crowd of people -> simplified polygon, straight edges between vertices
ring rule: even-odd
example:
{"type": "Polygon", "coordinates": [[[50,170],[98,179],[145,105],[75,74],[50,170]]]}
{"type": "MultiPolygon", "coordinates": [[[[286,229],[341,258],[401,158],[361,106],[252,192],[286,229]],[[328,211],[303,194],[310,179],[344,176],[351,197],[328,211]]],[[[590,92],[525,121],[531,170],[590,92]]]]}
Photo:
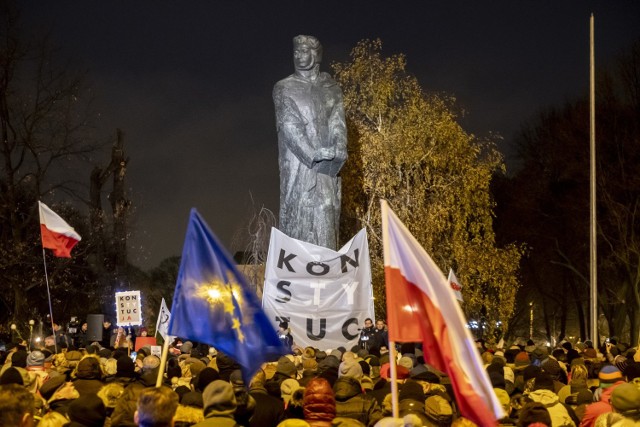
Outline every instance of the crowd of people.
{"type": "MultiPolygon", "coordinates": [[[[166,369],[160,373],[160,358],[144,346],[133,357],[129,348],[113,346],[110,339],[101,344],[96,342],[77,348],[81,341],[37,348],[22,342],[12,343],[0,358],[0,426],[186,426],[296,427],[301,426],[476,426],[460,414],[449,378],[426,363],[419,345],[404,343],[397,347],[397,380],[399,392],[399,418],[392,418],[390,355],[384,321],[367,319],[357,345],[352,348],[321,349],[291,345],[291,353],[265,364],[250,378],[244,378],[239,365],[230,357],[210,346],[176,338],[171,344],[166,369]],[[155,387],[158,376],[162,376],[161,387],[155,387]]],[[[506,415],[498,424],[503,425],[560,427],[565,426],[587,427],[640,425],[640,353],[614,339],[597,349],[588,341],[573,345],[567,341],[553,349],[531,342],[517,342],[506,348],[487,349],[479,340],[478,350],[495,393],[506,415]]],[[[280,324],[280,333],[289,342],[288,324],[280,324]]],[[[480,420],[478,425],[494,425],[491,420],[480,420]]]]}

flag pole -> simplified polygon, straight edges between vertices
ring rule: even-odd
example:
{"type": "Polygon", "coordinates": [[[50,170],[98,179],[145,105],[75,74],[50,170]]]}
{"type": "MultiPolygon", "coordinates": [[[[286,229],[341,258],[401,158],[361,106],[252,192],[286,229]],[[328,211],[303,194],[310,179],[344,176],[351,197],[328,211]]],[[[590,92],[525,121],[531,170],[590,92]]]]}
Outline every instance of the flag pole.
{"type": "MultiPolygon", "coordinates": [[[[48,276],[46,260],[45,252],[45,248],[43,246],[42,250],[43,256],[43,260],[46,284],[48,297],[49,311],[54,342],[55,353],[57,353],[57,341],[56,332],[54,327],[54,323],[51,298],[48,276]]],[[[31,345],[31,343],[28,344],[31,345]]]]}
{"type": "Polygon", "coordinates": [[[162,351],[158,374],[156,382],[156,388],[161,387],[164,375],[165,368],[168,356],[169,344],[169,340],[165,338],[163,345],[163,351],[162,351]]]}
{"type": "Polygon", "coordinates": [[[389,341],[389,357],[391,380],[392,409],[392,417],[397,418],[399,417],[398,385],[397,382],[397,370],[396,361],[397,357],[395,343],[394,341],[389,341]]]}
{"type": "Polygon", "coordinates": [[[595,75],[594,28],[594,16],[592,12],[590,19],[590,295],[591,339],[596,349],[599,343],[597,327],[598,314],[597,303],[597,248],[596,195],[596,155],[595,114],[595,75]]]}

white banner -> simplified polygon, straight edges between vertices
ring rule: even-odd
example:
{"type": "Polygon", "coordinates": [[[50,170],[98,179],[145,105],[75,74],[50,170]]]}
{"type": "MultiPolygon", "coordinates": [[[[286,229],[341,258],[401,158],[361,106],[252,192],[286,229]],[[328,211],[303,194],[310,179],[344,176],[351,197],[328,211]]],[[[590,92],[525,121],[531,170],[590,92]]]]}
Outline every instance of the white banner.
{"type": "Polygon", "coordinates": [[[263,308],[276,329],[279,321],[288,321],[294,340],[294,344],[303,347],[312,346],[322,350],[342,346],[348,349],[357,344],[361,329],[366,318],[375,318],[374,313],[369,253],[366,230],[362,230],[338,251],[325,248],[291,238],[272,227],[263,294],[263,308]]]}
{"type": "Polygon", "coordinates": [[[125,292],[116,292],[115,297],[116,301],[117,319],[117,326],[124,326],[129,325],[138,326],[142,324],[140,291],[129,291],[125,292]]]}
{"type": "Polygon", "coordinates": [[[168,309],[164,298],[162,298],[161,306],[159,312],[156,327],[156,334],[160,333],[164,340],[169,340],[170,338],[168,331],[168,327],[170,316],[170,312],[168,309]]]}

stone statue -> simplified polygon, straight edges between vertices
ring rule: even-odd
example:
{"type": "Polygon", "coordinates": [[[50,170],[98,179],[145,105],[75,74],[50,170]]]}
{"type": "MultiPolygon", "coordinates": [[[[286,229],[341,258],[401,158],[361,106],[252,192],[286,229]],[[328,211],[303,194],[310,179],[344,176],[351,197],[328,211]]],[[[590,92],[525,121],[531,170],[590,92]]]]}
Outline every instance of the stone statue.
{"type": "Polygon", "coordinates": [[[275,84],[273,93],[279,149],[280,185],[280,209],[279,222],[280,230],[291,237],[332,249],[337,249],[341,198],[341,186],[338,174],[347,158],[347,144],[343,102],[341,89],[328,73],[320,72],[320,64],[322,56],[322,48],[316,37],[300,35],[293,39],[295,73],[275,84]]]}

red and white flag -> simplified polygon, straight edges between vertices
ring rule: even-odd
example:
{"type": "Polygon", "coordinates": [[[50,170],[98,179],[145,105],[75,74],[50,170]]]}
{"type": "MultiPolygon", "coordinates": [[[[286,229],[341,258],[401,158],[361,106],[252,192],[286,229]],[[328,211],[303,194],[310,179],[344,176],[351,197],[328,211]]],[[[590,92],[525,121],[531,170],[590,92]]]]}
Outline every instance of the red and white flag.
{"type": "Polygon", "coordinates": [[[454,292],[456,299],[462,302],[463,300],[461,292],[462,287],[459,282],[453,270],[451,268],[450,270],[448,280],[449,283],[454,292]]]}
{"type": "Polygon", "coordinates": [[[434,262],[389,207],[382,199],[382,223],[389,341],[422,342],[425,362],[449,375],[458,405],[463,416],[482,426],[495,426],[505,415],[483,366],[474,341],[467,327],[463,313],[447,280],[434,262]]]}
{"type": "Polygon", "coordinates": [[[56,213],[43,203],[39,201],[39,212],[42,244],[43,248],[52,249],[54,256],[70,258],[72,248],[81,240],[81,236],[67,223],[56,213]]]}

